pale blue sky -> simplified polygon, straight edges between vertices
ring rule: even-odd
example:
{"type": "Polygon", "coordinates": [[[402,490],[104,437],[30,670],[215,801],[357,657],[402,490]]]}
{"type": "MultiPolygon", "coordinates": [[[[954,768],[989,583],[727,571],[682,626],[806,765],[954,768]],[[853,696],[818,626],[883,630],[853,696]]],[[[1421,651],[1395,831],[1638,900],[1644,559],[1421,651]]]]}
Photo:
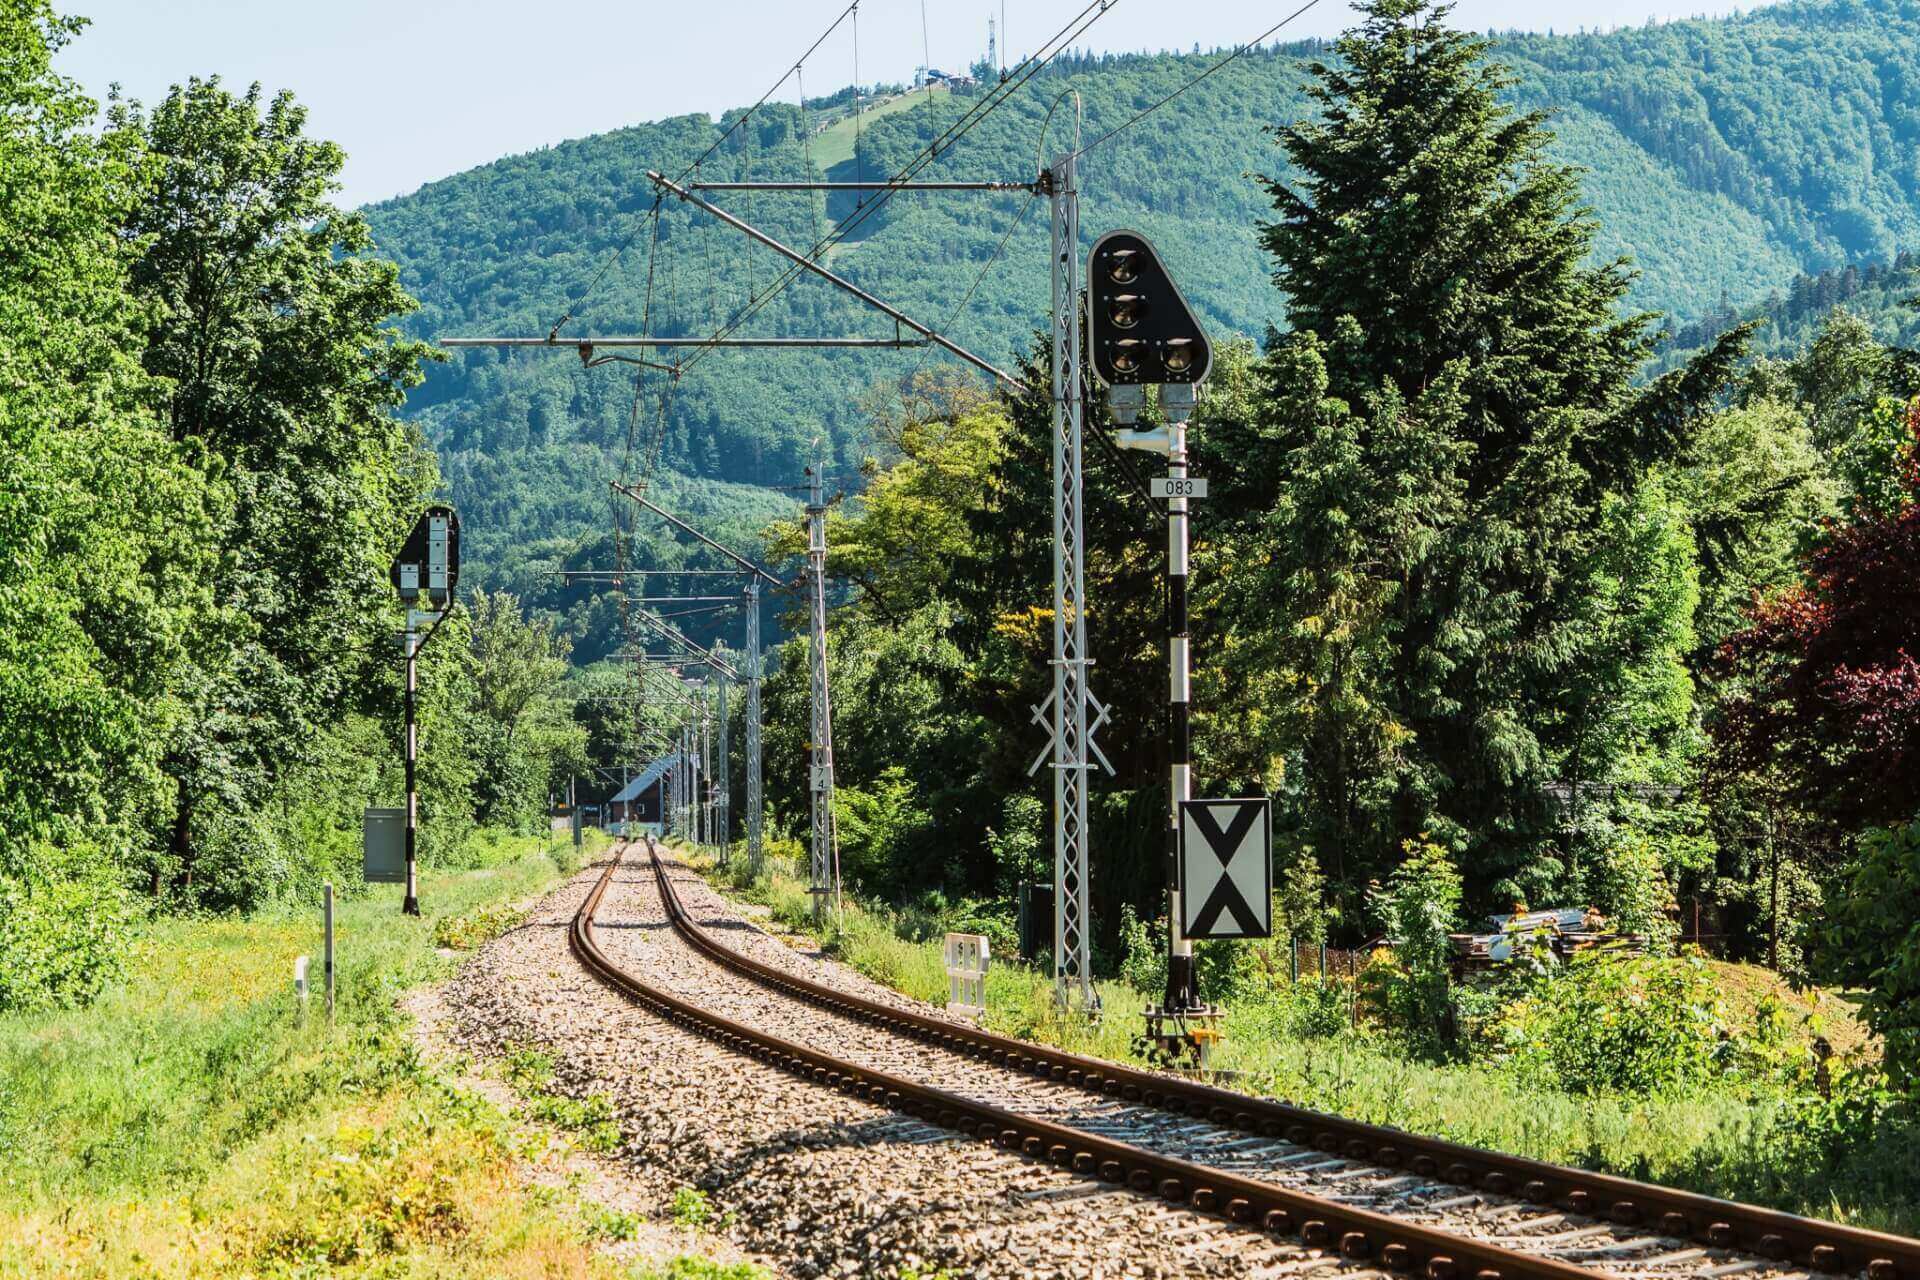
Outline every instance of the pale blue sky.
{"type": "MultiPolygon", "coordinates": [[[[344,203],[355,204],[395,195],[494,158],[663,116],[745,105],[757,98],[845,6],[845,0],[648,0],[610,5],[554,0],[333,0],[321,5],[276,0],[55,0],[59,8],[89,16],[93,25],[61,58],[62,69],[100,97],[116,81],[133,97],[151,101],[188,75],[217,73],[240,86],[258,79],[270,89],[290,88],[310,107],[310,129],[347,148],[344,203]]],[[[859,79],[905,81],[922,62],[923,36],[935,67],[954,70],[984,55],[988,15],[1000,18],[1002,0],[863,1],[859,13],[859,79]]],[[[1239,44],[1299,6],[1300,0],[1117,0],[1082,43],[1098,51],[1239,44]]],[[[1752,3],[1672,3],[1668,0],[1459,0],[1454,21],[1477,29],[1601,27],[1755,7],[1752,3]]],[[[1086,0],[1005,0],[1009,63],[1060,27],[1086,0]]],[[[853,80],[852,30],[844,24],[803,69],[808,94],[828,92],[853,80]]],[[[1346,0],[1324,0],[1276,38],[1332,34],[1350,21],[1346,0]]]]}

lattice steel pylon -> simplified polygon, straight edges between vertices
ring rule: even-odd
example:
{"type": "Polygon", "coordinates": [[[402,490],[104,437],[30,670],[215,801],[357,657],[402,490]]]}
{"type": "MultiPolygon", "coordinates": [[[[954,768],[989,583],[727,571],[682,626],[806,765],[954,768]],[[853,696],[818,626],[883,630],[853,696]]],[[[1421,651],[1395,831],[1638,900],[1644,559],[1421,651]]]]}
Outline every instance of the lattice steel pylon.
{"type": "Polygon", "coordinates": [[[716,790],[715,830],[719,864],[724,867],[728,863],[731,838],[730,813],[730,745],[728,694],[728,678],[723,674],[717,677],[716,701],[717,731],[715,784],[716,790]]]}
{"type": "Polygon", "coordinates": [[[1048,169],[1051,212],[1054,583],[1052,725],[1055,811],[1054,930],[1055,997],[1059,1005],[1096,1012],[1099,1004],[1091,972],[1087,792],[1090,781],[1088,659],[1086,641],[1082,471],[1083,409],[1080,308],[1078,194],[1074,154],[1068,153],[1048,169]]]}
{"type": "Polygon", "coordinates": [[[683,725],[681,731],[681,773],[682,779],[681,798],[683,837],[690,843],[698,844],[695,801],[697,782],[693,749],[693,732],[690,725],[683,725]]]}
{"type": "Polygon", "coordinates": [[[701,793],[703,842],[710,851],[716,843],[717,790],[714,778],[713,761],[715,734],[713,709],[716,690],[712,687],[719,677],[715,674],[702,690],[700,713],[700,732],[699,759],[704,778],[701,793]]]}
{"type": "Polygon", "coordinates": [[[836,915],[841,905],[836,831],[833,813],[833,770],[832,729],[826,642],[825,562],[826,558],[825,506],[819,465],[808,470],[810,484],[807,510],[810,632],[809,638],[811,742],[810,887],[815,923],[823,921],[830,900],[836,915]]]}
{"type": "Polygon", "coordinates": [[[761,693],[762,667],[760,625],[760,582],[752,579],[747,586],[746,659],[747,702],[745,711],[747,830],[749,870],[757,878],[763,867],[763,808],[761,754],[761,693]]]}

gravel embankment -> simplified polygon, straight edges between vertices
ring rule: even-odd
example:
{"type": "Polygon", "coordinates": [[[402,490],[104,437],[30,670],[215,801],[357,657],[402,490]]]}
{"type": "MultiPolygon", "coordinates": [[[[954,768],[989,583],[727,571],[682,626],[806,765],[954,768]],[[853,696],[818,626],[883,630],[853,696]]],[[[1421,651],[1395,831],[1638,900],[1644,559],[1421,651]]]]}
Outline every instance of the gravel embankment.
{"type": "MultiPolygon", "coordinates": [[[[538,1044],[556,1056],[556,1085],[576,1094],[607,1094],[626,1138],[622,1156],[641,1178],[707,1189],[734,1239],[802,1276],[896,1276],[905,1268],[981,1277],[1228,1277],[1363,1272],[1338,1260],[1249,1232],[1225,1230],[1213,1219],[1079,1178],[777,1072],[644,1012],[585,973],[567,948],[567,926],[599,873],[592,867],[540,902],[523,926],[488,944],[445,989],[446,1004],[455,1012],[448,1033],[470,1052],[491,1056],[517,1044],[538,1044]]],[[[649,869],[632,861],[619,871],[600,913],[597,940],[619,964],[681,946],[662,916],[649,869]]],[[[740,937],[794,954],[735,918],[740,937]]]]}

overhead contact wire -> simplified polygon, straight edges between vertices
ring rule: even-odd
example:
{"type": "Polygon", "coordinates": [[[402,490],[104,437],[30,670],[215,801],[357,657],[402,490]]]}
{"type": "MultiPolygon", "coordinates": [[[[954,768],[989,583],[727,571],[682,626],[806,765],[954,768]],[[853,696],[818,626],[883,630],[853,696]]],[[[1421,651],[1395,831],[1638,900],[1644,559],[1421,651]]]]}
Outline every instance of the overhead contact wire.
{"type": "Polygon", "coordinates": [[[1074,154],[1076,158],[1085,154],[1154,113],[1266,40],[1317,5],[1321,0],[1308,0],[1303,5],[1251,40],[1241,45],[1155,102],[1078,149],[1074,154]]]}
{"type": "MultiPolygon", "coordinates": [[[[889,179],[892,185],[906,182],[961,139],[1055,59],[1069,45],[1109,11],[1119,0],[1093,0],[1011,73],[889,179]]],[[[823,251],[842,240],[895,195],[900,187],[888,185],[869,203],[856,207],[805,254],[815,262],[823,251]]],[[[782,292],[804,270],[797,265],[789,267],[768,289],[751,300],[738,317],[711,336],[715,339],[726,337],[782,292]]],[[[716,347],[701,348],[681,366],[683,371],[694,367],[716,347]]]]}
{"type": "MultiPolygon", "coordinates": [[[[681,181],[712,156],[783,86],[785,80],[795,72],[789,69],[745,112],[740,116],[691,163],[681,170],[674,181],[681,181]]],[[[568,304],[567,311],[551,326],[550,337],[557,337],[560,329],[574,318],[576,311],[598,287],[612,267],[625,253],[639,233],[637,226],[621,243],[582,293],[568,304]]],[[[854,0],[821,34],[793,65],[795,69],[816,51],[836,29],[857,10],[859,0],[854,0]]]]}

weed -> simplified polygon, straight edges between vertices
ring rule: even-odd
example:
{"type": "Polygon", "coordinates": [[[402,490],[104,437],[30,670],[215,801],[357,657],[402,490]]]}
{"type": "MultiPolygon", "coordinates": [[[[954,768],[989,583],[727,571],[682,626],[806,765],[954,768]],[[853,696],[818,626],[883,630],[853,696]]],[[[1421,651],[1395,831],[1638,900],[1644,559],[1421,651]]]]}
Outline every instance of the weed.
{"type": "Polygon", "coordinates": [[[709,1196],[705,1191],[692,1187],[681,1187],[675,1191],[672,1207],[672,1214],[675,1224],[684,1227],[697,1227],[706,1225],[713,1217],[713,1209],[709,1196]]]}
{"type": "Polygon", "coordinates": [[[505,1055],[503,1066],[509,1081],[524,1092],[542,1089],[553,1077],[554,1059],[550,1053],[530,1045],[514,1045],[505,1055]]]}
{"type": "Polygon", "coordinates": [[[722,1263],[689,1255],[684,1255],[673,1259],[663,1267],[643,1267],[629,1274],[631,1280],[770,1280],[767,1272],[759,1266],[748,1263],[722,1263]]]}
{"type": "Polygon", "coordinates": [[[618,1125],[613,1121],[611,1103],[605,1095],[593,1094],[581,1100],[556,1093],[542,1091],[535,1094],[527,1112],[532,1118],[575,1133],[585,1148],[600,1153],[610,1153],[620,1148],[621,1134],[618,1125]]]}
{"type": "Polygon", "coordinates": [[[440,918],[435,925],[434,938],[436,946],[458,950],[471,950],[523,924],[527,913],[504,904],[493,904],[464,915],[440,918]]]}
{"type": "Polygon", "coordinates": [[[631,1241],[637,1238],[642,1222],[640,1216],[634,1212],[608,1207],[596,1207],[589,1216],[587,1225],[591,1234],[598,1238],[615,1242],[631,1241]]]}

